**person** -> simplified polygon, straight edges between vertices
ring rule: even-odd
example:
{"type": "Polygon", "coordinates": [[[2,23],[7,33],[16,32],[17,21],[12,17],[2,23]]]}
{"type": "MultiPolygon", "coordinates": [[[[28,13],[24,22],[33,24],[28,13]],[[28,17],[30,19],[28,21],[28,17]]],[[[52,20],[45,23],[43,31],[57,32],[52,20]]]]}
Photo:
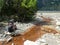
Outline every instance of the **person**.
{"type": "Polygon", "coordinates": [[[15,23],[12,21],[8,23],[8,32],[13,33],[17,30],[17,26],[13,24],[15,23]]]}

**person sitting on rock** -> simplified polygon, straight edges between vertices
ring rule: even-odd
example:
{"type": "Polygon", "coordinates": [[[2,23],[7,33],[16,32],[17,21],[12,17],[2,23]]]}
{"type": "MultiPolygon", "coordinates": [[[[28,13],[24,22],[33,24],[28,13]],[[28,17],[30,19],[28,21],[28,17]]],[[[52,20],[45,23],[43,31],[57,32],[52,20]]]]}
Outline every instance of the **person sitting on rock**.
{"type": "Polygon", "coordinates": [[[8,32],[13,33],[17,30],[17,26],[15,25],[13,25],[15,24],[11,22],[9,23],[8,24],[8,32]]]}

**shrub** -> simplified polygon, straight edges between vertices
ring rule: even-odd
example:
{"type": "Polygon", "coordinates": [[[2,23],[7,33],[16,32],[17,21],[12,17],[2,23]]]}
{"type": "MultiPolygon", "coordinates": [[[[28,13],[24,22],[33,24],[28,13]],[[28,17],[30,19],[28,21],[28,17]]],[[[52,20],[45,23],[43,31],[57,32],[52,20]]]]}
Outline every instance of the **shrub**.
{"type": "Polygon", "coordinates": [[[36,3],[37,5],[37,0],[4,0],[4,4],[0,13],[1,13],[3,17],[4,16],[6,15],[8,17],[4,20],[7,20],[9,16],[9,20],[13,14],[14,16],[13,17],[14,19],[22,22],[27,21],[28,21],[32,20],[35,12],[36,12],[37,8],[36,3]],[[6,5],[6,3],[7,3],[7,4],[6,5]],[[17,16],[17,17],[16,18],[16,16],[17,16]]]}

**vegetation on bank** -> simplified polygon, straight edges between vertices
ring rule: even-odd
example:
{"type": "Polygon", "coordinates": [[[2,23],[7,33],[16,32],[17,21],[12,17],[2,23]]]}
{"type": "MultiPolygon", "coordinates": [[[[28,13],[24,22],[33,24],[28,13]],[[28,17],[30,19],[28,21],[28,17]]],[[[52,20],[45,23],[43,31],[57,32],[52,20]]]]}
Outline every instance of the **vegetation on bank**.
{"type": "Polygon", "coordinates": [[[8,21],[8,20],[13,18],[14,19],[18,21],[19,21],[23,22],[32,20],[34,17],[33,17],[35,13],[37,10],[37,0],[0,0],[0,8],[1,6],[0,10],[0,21],[4,21],[4,20],[8,21]],[[1,5],[1,4],[2,4],[3,5],[1,5]]]}

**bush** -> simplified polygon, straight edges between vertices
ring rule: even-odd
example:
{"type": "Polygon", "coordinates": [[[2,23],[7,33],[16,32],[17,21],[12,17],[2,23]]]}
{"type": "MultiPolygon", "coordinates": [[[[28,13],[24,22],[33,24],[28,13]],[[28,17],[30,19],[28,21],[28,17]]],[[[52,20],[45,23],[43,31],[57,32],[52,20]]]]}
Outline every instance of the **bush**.
{"type": "Polygon", "coordinates": [[[2,16],[6,15],[8,17],[4,20],[7,20],[9,16],[9,20],[13,14],[14,16],[12,17],[16,20],[23,22],[32,20],[34,17],[33,17],[35,12],[37,11],[37,5],[36,7],[37,1],[38,0],[4,0],[4,4],[1,11],[2,16]],[[7,4],[6,5],[6,3],[7,3],[7,4]]]}

